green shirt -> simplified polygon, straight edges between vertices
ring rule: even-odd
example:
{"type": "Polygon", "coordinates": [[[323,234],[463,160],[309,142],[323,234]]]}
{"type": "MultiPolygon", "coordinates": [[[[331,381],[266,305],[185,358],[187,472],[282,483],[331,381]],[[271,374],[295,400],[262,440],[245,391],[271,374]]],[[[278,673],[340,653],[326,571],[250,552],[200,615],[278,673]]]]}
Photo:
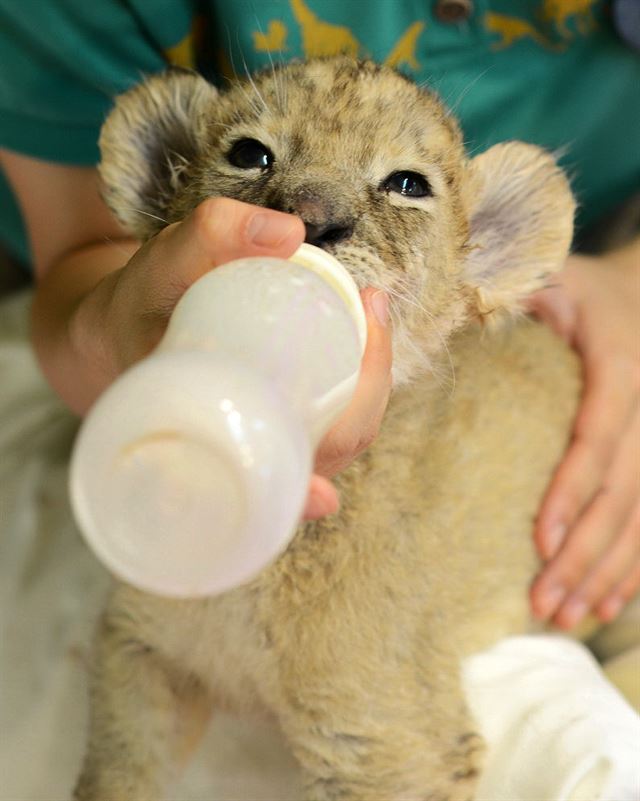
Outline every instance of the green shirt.
{"type": "MultiPolygon", "coordinates": [[[[475,1],[470,18],[457,23],[440,20],[436,3],[417,0],[90,0],[0,0],[0,146],[50,161],[89,166],[98,160],[97,138],[100,126],[116,94],[170,63],[196,67],[214,81],[286,60],[345,51],[392,65],[437,90],[461,120],[471,155],[503,139],[523,139],[563,153],[561,161],[572,177],[581,208],[579,223],[585,226],[620,203],[640,185],[640,58],[615,35],[609,17],[609,7],[600,0],[517,0],[475,1]]],[[[0,179],[0,238],[27,263],[28,250],[15,205],[5,182],[0,179]]]]}

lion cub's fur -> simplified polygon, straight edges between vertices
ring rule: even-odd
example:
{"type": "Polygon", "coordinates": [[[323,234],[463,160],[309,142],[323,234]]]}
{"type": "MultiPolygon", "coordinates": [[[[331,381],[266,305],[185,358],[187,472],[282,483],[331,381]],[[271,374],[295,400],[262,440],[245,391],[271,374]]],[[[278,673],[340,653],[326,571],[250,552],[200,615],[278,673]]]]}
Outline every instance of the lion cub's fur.
{"type": "Polygon", "coordinates": [[[510,142],[469,160],[457,125],[434,96],[390,70],[341,58],[285,67],[219,93],[195,74],[169,72],[120,97],[102,132],[102,173],[110,206],[141,239],[182,217],[209,195],[224,195],[297,213],[310,225],[338,224],[347,235],[325,244],[352,272],[358,284],[383,287],[392,299],[395,389],[378,439],[339,479],[343,507],[336,517],[302,525],[287,551],[251,583],[220,597],[188,601],[165,600],[116,584],[97,634],[89,750],[75,796],[78,801],[150,801],[162,798],[183,747],[216,705],[265,709],[278,720],[305,772],[309,799],[471,800],[482,761],[482,744],[469,717],[460,686],[459,667],[464,656],[529,626],[527,588],[537,568],[531,537],[532,524],[547,482],[565,447],[580,387],[575,357],[543,326],[509,314],[563,262],[571,239],[573,201],[566,181],[550,156],[535,147],[510,142]],[[243,137],[261,141],[275,157],[271,169],[239,169],[226,160],[232,144],[243,137]],[[384,187],[388,175],[407,170],[426,176],[432,192],[422,197],[403,196],[384,187]]]}

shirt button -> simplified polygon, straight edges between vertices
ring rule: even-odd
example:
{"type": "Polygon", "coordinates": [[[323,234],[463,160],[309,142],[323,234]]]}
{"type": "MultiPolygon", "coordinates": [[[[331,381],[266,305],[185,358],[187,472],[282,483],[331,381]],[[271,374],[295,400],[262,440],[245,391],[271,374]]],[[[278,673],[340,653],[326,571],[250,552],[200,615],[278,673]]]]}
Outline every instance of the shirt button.
{"type": "Polygon", "coordinates": [[[434,7],[435,16],[443,23],[460,23],[469,19],[473,11],[473,3],[469,0],[437,0],[434,7]]]}

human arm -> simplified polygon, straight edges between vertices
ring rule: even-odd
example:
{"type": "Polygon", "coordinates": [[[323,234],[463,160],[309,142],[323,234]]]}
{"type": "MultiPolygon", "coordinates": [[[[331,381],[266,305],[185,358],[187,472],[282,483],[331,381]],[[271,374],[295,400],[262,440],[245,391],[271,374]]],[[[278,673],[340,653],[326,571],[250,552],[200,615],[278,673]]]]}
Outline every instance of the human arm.
{"type": "Polygon", "coordinates": [[[640,237],[623,248],[600,257],[571,256],[554,287],[537,294],[532,301],[532,309],[578,350],[582,358],[585,387],[570,446],[555,475],[539,513],[534,536],[540,554],[546,564],[531,589],[532,606],[536,615],[570,629],[592,611],[604,622],[614,618],[640,587],[640,237]]]}

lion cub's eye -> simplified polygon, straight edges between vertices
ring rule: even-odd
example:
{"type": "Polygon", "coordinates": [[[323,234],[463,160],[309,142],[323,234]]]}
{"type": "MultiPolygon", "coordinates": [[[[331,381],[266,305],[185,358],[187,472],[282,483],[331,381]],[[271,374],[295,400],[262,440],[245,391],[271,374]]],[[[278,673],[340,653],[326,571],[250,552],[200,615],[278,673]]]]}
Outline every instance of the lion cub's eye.
{"type": "Polygon", "coordinates": [[[425,177],[418,173],[410,171],[399,171],[391,174],[381,183],[381,188],[387,192],[395,192],[402,195],[410,197],[424,197],[433,195],[429,182],[425,177]]]}
{"type": "Polygon", "coordinates": [[[274,157],[270,150],[264,145],[258,141],[253,139],[241,139],[234,144],[227,155],[228,161],[235,166],[244,169],[268,169],[274,163],[274,157]]]}

